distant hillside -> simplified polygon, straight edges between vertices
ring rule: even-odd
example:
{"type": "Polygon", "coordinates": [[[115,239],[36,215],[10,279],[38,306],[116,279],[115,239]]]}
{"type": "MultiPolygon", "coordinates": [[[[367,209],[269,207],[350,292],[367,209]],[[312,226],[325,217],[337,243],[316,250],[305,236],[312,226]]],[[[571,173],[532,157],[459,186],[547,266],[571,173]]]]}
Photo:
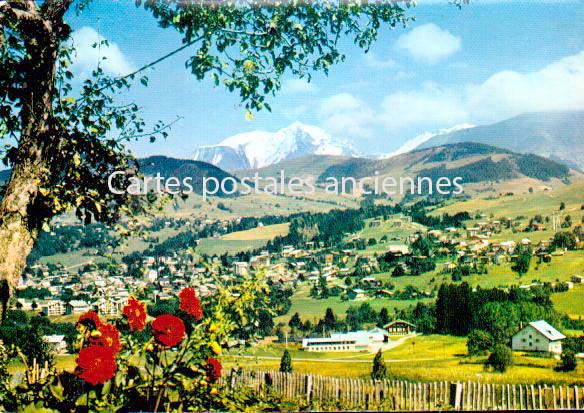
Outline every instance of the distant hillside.
{"type": "MultiPolygon", "coordinates": [[[[164,178],[175,177],[182,182],[185,177],[192,177],[191,185],[196,193],[202,193],[203,178],[208,177],[214,177],[221,181],[228,177],[234,176],[213,165],[204,162],[185,159],[180,159],[163,156],[152,156],[138,160],[142,173],[145,175],[155,176],[158,172],[164,178]]],[[[226,189],[228,192],[233,188],[227,184],[226,189]]],[[[222,191],[217,195],[225,195],[222,191]]]]}
{"type": "Polygon", "coordinates": [[[475,142],[491,145],[520,153],[531,153],[565,163],[570,166],[577,166],[580,170],[584,170],[584,111],[574,111],[572,112],[550,112],[525,114],[490,125],[474,127],[436,136],[421,144],[418,149],[433,147],[448,144],[466,142],[475,142]]]}
{"type": "Polygon", "coordinates": [[[328,167],[319,177],[319,181],[323,182],[329,177],[334,177],[338,179],[345,177],[361,178],[371,176],[378,172],[380,176],[389,175],[396,177],[405,176],[413,177],[422,176],[438,179],[440,177],[462,177],[464,183],[474,183],[504,181],[525,178],[545,182],[554,179],[566,179],[574,172],[564,165],[546,158],[530,154],[526,155],[518,154],[508,150],[482,144],[465,142],[417,150],[383,160],[375,160],[356,158],[347,160],[328,167]]]}
{"type": "Polygon", "coordinates": [[[319,176],[329,167],[351,159],[350,157],[345,156],[323,155],[307,155],[297,158],[283,161],[263,168],[255,169],[248,169],[237,171],[233,173],[239,177],[253,177],[256,172],[262,177],[279,177],[282,170],[285,171],[286,178],[297,177],[305,179],[311,177],[315,179],[319,176]]]}

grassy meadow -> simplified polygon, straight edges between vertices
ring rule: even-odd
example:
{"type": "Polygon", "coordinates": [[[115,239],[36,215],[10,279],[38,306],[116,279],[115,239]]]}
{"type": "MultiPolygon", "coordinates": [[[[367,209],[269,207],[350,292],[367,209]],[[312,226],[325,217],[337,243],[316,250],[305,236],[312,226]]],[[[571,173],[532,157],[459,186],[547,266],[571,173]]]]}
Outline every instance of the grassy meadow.
{"type": "MultiPolygon", "coordinates": [[[[584,363],[580,362],[576,372],[566,373],[553,371],[558,363],[555,359],[527,356],[521,353],[515,353],[515,364],[504,374],[484,370],[484,357],[466,357],[466,338],[437,335],[411,337],[400,345],[383,353],[384,359],[390,378],[417,381],[436,381],[440,380],[457,381],[478,381],[488,383],[515,383],[534,384],[541,383],[574,384],[583,383],[584,363]]],[[[318,374],[327,376],[368,378],[370,373],[374,354],[368,353],[347,353],[343,352],[313,353],[300,351],[297,344],[289,344],[288,349],[292,358],[292,365],[295,372],[318,374]]],[[[233,367],[239,365],[249,368],[260,370],[278,369],[281,355],[284,349],[283,343],[258,349],[252,349],[239,354],[230,353],[222,358],[226,367],[233,367]]]]}

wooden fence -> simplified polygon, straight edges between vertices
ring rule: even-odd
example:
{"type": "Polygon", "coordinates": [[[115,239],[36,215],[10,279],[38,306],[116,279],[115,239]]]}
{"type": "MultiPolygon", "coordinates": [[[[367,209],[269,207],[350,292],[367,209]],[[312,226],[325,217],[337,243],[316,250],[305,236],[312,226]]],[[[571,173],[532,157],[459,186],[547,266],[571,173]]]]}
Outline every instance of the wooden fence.
{"type": "Polygon", "coordinates": [[[379,380],[332,377],[273,371],[234,370],[222,379],[223,384],[232,388],[251,387],[261,393],[273,392],[286,400],[294,401],[300,405],[311,406],[317,410],[329,406],[339,409],[390,410],[404,411],[417,410],[531,410],[558,409],[577,409],[584,408],[584,399],[582,390],[575,386],[488,384],[472,382],[441,382],[416,383],[394,380],[379,380]]]}

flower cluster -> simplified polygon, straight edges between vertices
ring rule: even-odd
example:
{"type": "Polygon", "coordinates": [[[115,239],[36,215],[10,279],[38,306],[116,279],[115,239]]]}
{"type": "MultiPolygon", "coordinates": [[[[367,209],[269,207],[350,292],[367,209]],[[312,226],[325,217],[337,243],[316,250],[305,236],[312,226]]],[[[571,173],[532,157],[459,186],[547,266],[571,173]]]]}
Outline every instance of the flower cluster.
{"type": "MultiPolygon", "coordinates": [[[[131,341],[122,341],[120,331],[114,324],[103,322],[95,312],[89,311],[78,318],[77,326],[82,335],[81,348],[77,360],[76,375],[92,385],[103,384],[115,376],[118,370],[117,356],[124,349],[124,343],[129,346],[128,353],[131,353],[131,341]]],[[[170,314],[164,314],[157,317],[150,323],[151,337],[144,348],[155,348],[152,344],[156,343],[160,352],[181,345],[182,349],[187,349],[188,344],[180,345],[185,341],[186,329],[185,322],[200,321],[203,317],[203,311],[200,301],[193,288],[185,288],[179,293],[180,305],[179,303],[180,317],[170,314]]],[[[139,332],[144,330],[148,324],[148,317],[145,304],[131,296],[122,311],[125,319],[125,323],[118,324],[127,326],[121,331],[139,332]]],[[[201,367],[204,371],[209,382],[214,383],[221,377],[221,363],[215,358],[202,355],[201,367]]],[[[208,347],[214,354],[221,354],[221,348],[217,342],[213,341],[208,347]]],[[[123,364],[124,356],[118,362],[123,364]]],[[[192,342],[193,336],[188,336],[192,342]]]]}
{"type": "Polygon", "coordinates": [[[119,331],[114,325],[102,322],[98,315],[93,311],[89,311],[79,317],[77,325],[82,332],[84,337],[84,341],[88,343],[87,347],[82,348],[76,361],[77,362],[76,373],[82,379],[93,385],[102,384],[113,377],[117,370],[117,365],[115,359],[117,354],[122,348],[119,331]]]}

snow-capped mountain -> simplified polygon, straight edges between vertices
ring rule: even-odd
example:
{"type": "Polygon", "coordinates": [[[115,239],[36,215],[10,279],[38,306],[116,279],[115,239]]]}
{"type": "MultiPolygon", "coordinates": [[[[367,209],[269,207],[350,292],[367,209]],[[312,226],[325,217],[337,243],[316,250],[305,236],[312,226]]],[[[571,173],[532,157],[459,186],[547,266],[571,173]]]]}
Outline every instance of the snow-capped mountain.
{"type": "Polygon", "coordinates": [[[401,146],[397,149],[387,154],[380,156],[380,159],[386,159],[409,152],[417,148],[434,137],[458,131],[465,129],[473,128],[475,125],[468,124],[464,124],[456,125],[450,128],[441,129],[436,133],[429,132],[425,132],[407,141],[401,146]]]}
{"type": "Polygon", "coordinates": [[[194,159],[210,163],[223,169],[233,170],[265,167],[282,161],[292,159],[311,154],[356,156],[355,150],[345,141],[334,138],[318,127],[296,122],[276,132],[255,131],[238,134],[225,139],[216,145],[200,147],[194,154],[194,159]]]}

